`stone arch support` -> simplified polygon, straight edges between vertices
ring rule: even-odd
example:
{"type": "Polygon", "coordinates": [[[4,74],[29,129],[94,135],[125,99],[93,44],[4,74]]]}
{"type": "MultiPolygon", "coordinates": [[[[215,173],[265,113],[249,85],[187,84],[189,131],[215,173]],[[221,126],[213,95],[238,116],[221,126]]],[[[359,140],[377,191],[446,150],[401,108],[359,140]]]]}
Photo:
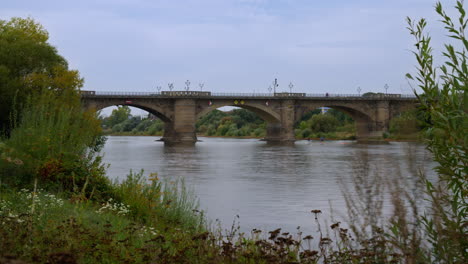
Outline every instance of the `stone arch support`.
{"type": "Polygon", "coordinates": [[[299,105],[295,118],[296,122],[300,120],[305,114],[320,107],[329,107],[346,113],[354,119],[356,124],[356,139],[363,142],[367,141],[382,140],[384,132],[388,131],[389,121],[389,114],[390,114],[388,101],[368,101],[364,100],[356,101],[349,101],[325,100],[321,102],[305,102],[299,105]]]}
{"type": "Polygon", "coordinates": [[[197,119],[210,112],[218,108],[226,106],[233,106],[247,109],[255,113],[260,117],[267,122],[266,135],[265,139],[267,142],[282,143],[287,143],[294,142],[294,132],[293,128],[294,110],[294,102],[290,100],[268,100],[264,99],[250,100],[240,100],[232,99],[230,100],[200,100],[197,109],[197,119]]]}
{"type": "Polygon", "coordinates": [[[238,100],[234,99],[232,100],[200,100],[197,104],[197,120],[212,111],[221,107],[230,106],[238,107],[246,109],[251,111],[255,113],[263,119],[268,122],[280,122],[281,118],[280,114],[274,110],[273,106],[267,106],[265,100],[238,100]]]}
{"type": "Polygon", "coordinates": [[[130,106],[144,110],[156,116],[165,122],[171,122],[173,117],[172,110],[172,106],[167,104],[156,104],[153,102],[146,100],[123,99],[117,98],[119,99],[108,99],[104,100],[98,99],[99,100],[88,99],[83,102],[83,108],[87,110],[91,110],[98,111],[107,107],[123,105],[130,106]]]}

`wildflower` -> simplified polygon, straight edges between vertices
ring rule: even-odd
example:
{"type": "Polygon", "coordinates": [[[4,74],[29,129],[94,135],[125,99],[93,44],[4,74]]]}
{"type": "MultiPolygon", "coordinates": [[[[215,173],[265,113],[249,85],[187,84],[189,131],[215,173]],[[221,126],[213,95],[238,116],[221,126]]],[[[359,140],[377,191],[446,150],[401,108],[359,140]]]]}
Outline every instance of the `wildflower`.
{"type": "Polygon", "coordinates": [[[107,211],[108,212],[113,212],[118,214],[119,215],[126,215],[130,212],[129,205],[126,205],[122,203],[112,203],[112,198],[110,198],[101,208],[96,211],[96,213],[100,213],[99,214],[107,211]]]}
{"type": "Polygon", "coordinates": [[[332,228],[330,229],[334,229],[338,227],[339,227],[340,223],[341,222],[336,222],[338,223],[335,223],[330,226],[332,228]]]}

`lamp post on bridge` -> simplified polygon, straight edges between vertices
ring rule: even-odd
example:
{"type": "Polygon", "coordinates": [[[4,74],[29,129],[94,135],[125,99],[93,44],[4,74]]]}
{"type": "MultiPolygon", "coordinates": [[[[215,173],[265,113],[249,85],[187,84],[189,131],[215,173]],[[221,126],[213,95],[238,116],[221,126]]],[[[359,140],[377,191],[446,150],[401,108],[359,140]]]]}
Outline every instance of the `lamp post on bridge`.
{"type": "Polygon", "coordinates": [[[189,91],[190,87],[189,87],[191,83],[190,82],[188,79],[185,83],[186,87],[185,88],[186,91],[189,91]]]}
{"type": "Polygon", "coordinates": [[[159,92],[160,92],[162,87],[160,86],[156,86],[156,88],[159,94],[159,92]]]}
{"type": "Polygon", "coordinates": [[[272,89],[271,84],[268,88],[269,93],[271,93],[272,89]]]}
{"type": "Polygon", "coordinates": [[[293,84],[291,81],[289,85],[290,93],[291,94],[292,93],[292,89],[294,85],[293,84]]]}
{"type": "Polygon", "coordinates": [[[274,92],[272,93],[276,94],[276,89],[279,85],[278,84],[277,79],[276,77],[273,83],[273,90],[274,92]]]}
{"type": "Polygon", "coordinates": [[[170,91],[172,91],[174,87],[174,84],[172,83],[168,83],[168,87],[170,91]]]}
{"type": "Polygon", "coordinates": [[[389,86],[388,84],[385,84],[384,87],[386,95],[388,95],[388,91],[387,93],[389,86]]]}
{"type": "Polygon", "coordinates": [[[357,89],[358,93],[358,96],[360,96],[361,90],[362,92],[360,85],[357,89]]]}
{"type": "Polygon", "coordinates": [[[199,83],[200,90],[201,92],[204,86],[204,83],[199,83]]]}

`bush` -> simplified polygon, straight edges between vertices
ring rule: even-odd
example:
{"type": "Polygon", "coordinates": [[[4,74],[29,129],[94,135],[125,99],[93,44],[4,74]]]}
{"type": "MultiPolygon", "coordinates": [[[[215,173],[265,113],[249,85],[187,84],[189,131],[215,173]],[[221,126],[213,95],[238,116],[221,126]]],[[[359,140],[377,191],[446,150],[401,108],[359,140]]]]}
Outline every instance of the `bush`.
{"type": "Polygon", "coordinates": [[[310,127],[313,132],[321,132],[325,133],[335,131],[337,127],[339,124],[338,120],[333,116],[328,114],[317,114],[319,115],[315,115],[310,119],[311,125],[310,127]]]}
{"type": "Polygon", "coordinates": [[[22,111],[21,121],[11,132],[11,136],[4,141],[2,155],[6,157],[0,161],[0,179],[4,182],[15,185],[22,186],[30,185],[34,179],[38,179],[40,184],[62,189],[71,192],[84,191],[90,196],[92,191],[106,192],[108,183],[101,160],[95,153],[99,150],[98,143],[103,144],[102,140],[99,135],[101,131],[99,122],[94,114],[89,112],[82,112],[79,98],[77,94],[73,92],[57,94],[48,90],[44,90],[35,97],[29,98],[29,103],[22,111]]]}
{"type": "Polygon", "coordinates": [[[158,218],[164,219],[178,226],[198,230],[204,224],[202,219],[196,216],[193,211],[198,209],[198,203],[194,196],[193,192],[188,189],[183,180],[168,181],[170,180],[161,181],[158,177],[156,173],[150,174],[148,178],[144,177],[143,170],[137,173],[131,171],[125,180],[121,183],[115,182],[113,185],[113,197],[118,201],[128,205],[131,209],[131,215],[135,218],[148,224],[158,218]]]}
{"type": "Polygon", "coordinates": [[[438,164],[435,169],[439,175],[439,182],[434,184],[426,179],[427,192],[431,198],[432,206],[432,211],[422,218],[431,246],[431,255],[427,257],[426,262],[449,263],[468,263],[468,223],[467,219],[468,205],[466,201],[468,190],[468,137],[466,132],[468,127],[468,95],[467,91],[468,75],[468,42],[465,33],[468,22],[462,0],[457,2],[456,8],[459,14],[459,18],[454,20],[444,11],[440,2],[436,4],[436,11],[440,16],[447,32],[452,39],[459,41],[456,45],[446,44],[443,54],[446,60],[440,67],[435,67],[430,43],[431,37],[425,34],[426,20],[422,19],[415,23],[408,17],[409,32],[415,37],[416,47],[415,55],[418,63],[417,74],[414,78],[408,73],[407,78],[417,81],[418,86],[424,93],[417,95],[421,106],[420,108],[425,125],[423,132],[428,149],[433,153],[434,159],[438,164]]]}

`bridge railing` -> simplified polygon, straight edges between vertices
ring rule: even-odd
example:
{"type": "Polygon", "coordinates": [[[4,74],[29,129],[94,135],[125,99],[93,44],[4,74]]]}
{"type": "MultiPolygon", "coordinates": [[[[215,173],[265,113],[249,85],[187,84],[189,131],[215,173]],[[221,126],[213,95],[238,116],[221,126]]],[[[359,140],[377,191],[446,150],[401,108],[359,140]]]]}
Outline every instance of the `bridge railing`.
{"type": "Polygon", "coordinates": [[[200,91],[162,91],[161,93],[157,93],[164,96],[211,96],[211,92],[207,91],[206,92],[200,91]]]}
{"type": "Polygon", "coordinates": [[[113,97],[201,97],[199,98],[208,97],[249,97],[272,98],[283,98],[287,97],[294,98],[344,98],[367,99],[385,99],[389,98],[400,99],[400,98],[407,99],[413,99],[417,97],[413,94],[372,94],[368,95],[356,94],[345,94],[323,93],[250,93],[217,93],[197,91],[174,91],[152,92],[116,92],[94,91],[81,91],[81,97],[102,97],[106,96],[113,97]]]}

